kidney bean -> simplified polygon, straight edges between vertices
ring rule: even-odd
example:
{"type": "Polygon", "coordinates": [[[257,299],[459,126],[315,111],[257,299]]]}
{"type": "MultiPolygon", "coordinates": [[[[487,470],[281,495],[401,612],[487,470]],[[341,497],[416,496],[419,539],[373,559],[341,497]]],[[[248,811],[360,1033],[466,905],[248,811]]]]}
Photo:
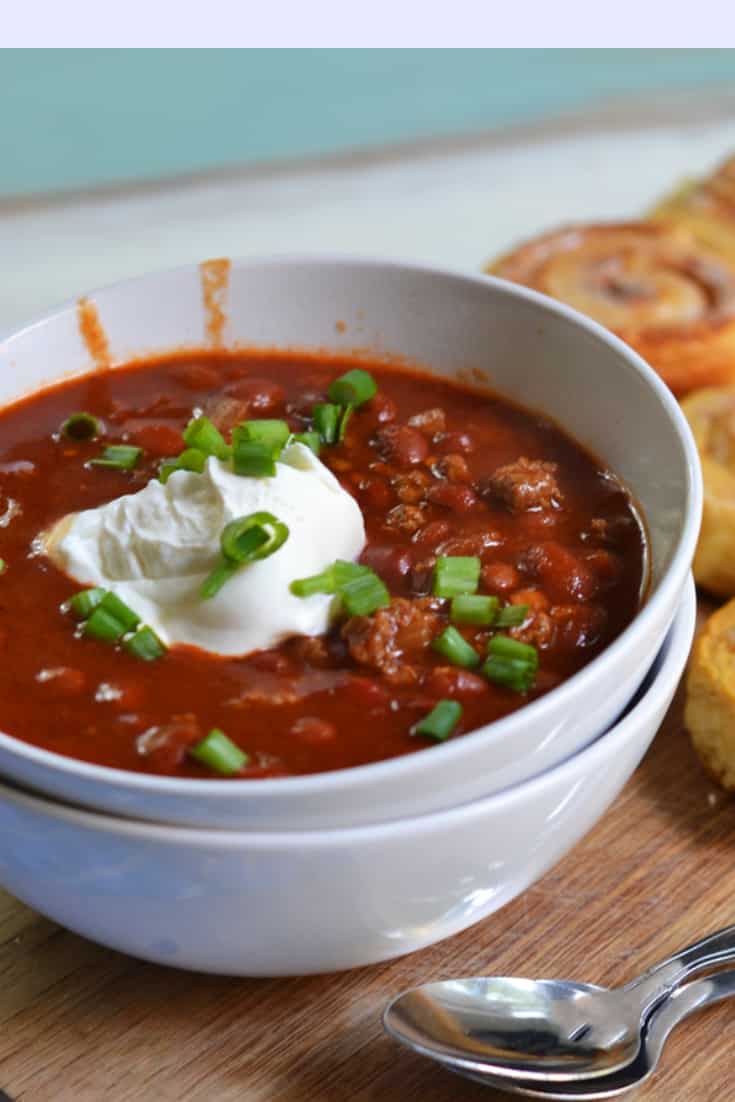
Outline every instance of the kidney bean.
{"type": "Polygon", "coordinates": [[[390,589],[399,585],[401,580],[410,572],[412,564],[412,556],[406,548],[396,546],[373,544],[366,548],[360,558],[361,563],[368,566],[377,573],[390,589]]]}
{"type": "Polygon", "coordinates": [[[376,439],[379,450],[383,457],[394,462],[400,467],[408,467],[422,462],[428,454],[429,448],[426,438],[417,430],[405,425],[389,425],[378,433],[376,439]]]}
{"type": "Polygon", "coordinates": [[[520,575],[512,564],[505,562],[491,562],[484,565],[481,570],[481,577],[484,588],[493,593],[503,593],[517,587],[520,582],[520,575]]]}
{"type": "Polygon", "coordinates": [[[390,488],[386,482],[380,478],[367,478],[360,481],[357,488],[360,496],[364,502],[368,505],[383,509],[387,509],[392,503],[394,498],[390,488]]]}
{"type": "Polygon", "coordinates": [[[468,486],[457,483],[444,482],[432,486],[428,492],[427,497],[429,501],[458,513],[464,513],[475,507],[478,503],[478,499],[473,490],[468,486]]]}
{"type": "Polygon", "coordinates": [[[443,454],[458,452],[466,454],[471,454],[475,449],[475,445],[472,438],[467,432],[449,432],[441,434],[436,437],[434,442],[439,451],[443,454]]]}
{"type": "Polygon", "coordinates": [[[562,601],[565,595],[580,601],[589,600],[599,588],[591,568],[558,542],[549,541],[529,548],[519,556],[519,566],[522,571],[532,577],[539,577],[550,595],[562,601]]]}
{"type": "Polygon", "coordinates": [[[422,548],[433,549],[437,547],[448,537],[451,530],[449,525],[446,521],[440,520],[432,521],[416,532],[413,537],[413,542],[421,546],[422,548]]]}
{"type": "Polygon", "coordinates": [[[150,456],[161,457],[177,455],[184,447],[181,430],[163,423],[151,423],[125,433],[125,438],[140,447],[150,456]]]}
{"type": "Polygon", "coordinates": [[[486,693],[489,687],[487,681],[482,677],[469,671],[455,667],[437,667],[431,671],[424,683],[424,688],[434,697],[438,699],[449,697],[472,697],[486,693]]]}
{"type": "Polygon", "coordinates": [[[221,375],[215,368],[202,363],[191,362],[180,366],[175,371],[176,380],[191,390],[214,390],[222,381],[221,375]]]}
{"type": "Polygon", "coordinates": [[[397,412],[396,404],[391,398],[386,395],[378,392],[365,407],[367,411],[371,412],[379,424],[387,424],[395,419],[397,412]]]}

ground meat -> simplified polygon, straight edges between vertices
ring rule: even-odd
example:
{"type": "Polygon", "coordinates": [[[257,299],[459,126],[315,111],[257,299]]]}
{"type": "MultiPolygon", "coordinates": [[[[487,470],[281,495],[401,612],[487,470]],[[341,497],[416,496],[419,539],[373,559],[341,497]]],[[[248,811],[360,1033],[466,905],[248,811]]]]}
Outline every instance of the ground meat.
{"type": "Polygon", "coordinates": [[[400,467],[407,467],[422,463],[428,454],[429,448],[426,438],[417,430],[406,425],[388,425],[377,433],[375,440],[379,452],[384,459],[393,462],[400,467]]]}
{"type": "Polygon", "coordinates": [[[425,470],[415,469],[396,476],[392,482],[393,487],[400,502],[407,504],[417,504],[424,498],[427,489],[432,483],[431,476],[425,470]]]}
{"type": "Polygon", "coordinates": [[[555,463],[529,459],[522,457],[516,461],[498,468],[483,485],[481,489],[483,496],[498,497],[514,510],[519,512],[538,509],[548,509],[561,503],[562,495],[555,476],[559,465],[555,463]]]}
{"type": "Polygon", "coordinates": [[[451,453],[442,457],[436,465],[436,471],[441,477],[453,482],[459,482],[466,483],[471,481],[471,473],[467,462],[461,454],[451,453]]]}
{"type": "Polygon", "coordinates": [[[417,505],[408,505],[400,504],[390,510],[386,516],[385,523],[386,527],[410,534],[415,532],[422,527],[426,519],[425,514],[421,507],[417,505]]]}
{"type": "Polygon", "coordinates": [[[411,656],[426,648],[439,631],[440,619],[437,613],[437,601],[431,598],[408,599],[396,598],[388,608],[378,610],[372,616],[350,618],[342,628],[342,635],[346,639],[351,655],[358,663],[380,671],[389,682],[398,685],[408,685],[417,682],[419,672],[409,664],[411,656]]]}
{"type": "Polygon", "coordinates": [[[295,657],[313,666],[322,666],[329,665],[331,657],[325,636],[300,636],[291,642],[291,650],[295,657]]]}
{"type": "Polygon", "coordinates": [[[434,549],[448,537],[450,532],[450,525],[445,521],[432,521],[423,528],[416,532],[413,538],[413,542],[419,545],[423,548],[434,549]]]}
{"type": "Polygon", "coordinates": [[[388,396],[379,392],[371,400],[365,409],[372,413],[378,423],[385,424],[395,419],[397,410],[395,402],[388,396]]]}
{"type": "Polygon", "coordinates": [[[408,424],[412,427],[416,428],[430,435],[437,433],[445,432],[446,418],[444,410],[440,408],[433,408],[414,415],[409,419],[408,424]]]}

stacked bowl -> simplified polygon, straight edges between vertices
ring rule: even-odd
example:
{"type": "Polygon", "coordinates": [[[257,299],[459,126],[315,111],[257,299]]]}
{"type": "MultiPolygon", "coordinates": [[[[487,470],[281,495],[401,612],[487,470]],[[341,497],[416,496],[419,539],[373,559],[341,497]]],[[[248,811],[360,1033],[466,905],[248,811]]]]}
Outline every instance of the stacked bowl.
{"type": "MultiPolygon", "coordinates": [[[[701,487],[695,446],[676,403],[661,381],[634,352],[596,324],[531,291],[494,279],[371,261],[279,258],[231,263],[227,294],[225,339],[228,345],[348,351],[357,343],[374,357],[397,357],[440,375],[468,378],[553,419],[626,482],[646,522],[650,578],[639,614],[609,647],[564,683],[507,717],[460,738],[385,762],[307,776],[220,782],[129,773],[72,760],[0,734],[0,884],[42,913],[99,942],[146,959],[204,971],[253,976],[318,972],[369,964],[424,947],[491,914],[531,884],[573,846],[609,806],[640,760],[664,716],[684,667],[694,628],[695,598],[689,571],[700,523],[701,487]]],[[[121,284],[91,295],[115,363],[180,348],[206,347],[208,319],[198,267],[189,267],[121,284]]],[[[0,403],[5,403],[84,368],[89,356],[79,332],[76,306],[70,306],[9,337],[0,346],[0,403]]]]}

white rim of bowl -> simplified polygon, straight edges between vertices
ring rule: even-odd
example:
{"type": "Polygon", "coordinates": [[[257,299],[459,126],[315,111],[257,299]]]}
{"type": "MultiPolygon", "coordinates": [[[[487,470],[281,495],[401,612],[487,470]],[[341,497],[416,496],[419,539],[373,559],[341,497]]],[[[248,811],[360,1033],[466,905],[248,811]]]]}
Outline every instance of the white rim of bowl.
{"type": "Polygon", "coordinates": [[[661,697],[673,693],[689,652],[696,619],[696,590],[691,575],[686,584],[683,599],[660,651],[661,662],[642,696],[616,724],[587,747],[534,777],[492,795],[450,808],[407,818],[352,827],[317,830],[255,831],[188,827],[126,818],[80,808],[0,783],[0,800],[38,810],[53,818],[111,834],[205,848],[215,846],[228,849],[243,846],[263,851],[273,847],[296,849],[322,848],[326,844],[348,848],[358,841],[395,840],[424,826],[435,828],[473,818],[490,806],[501,808],[541,790],[551,781],[594,765],[595,758],[605,758],[610,742],[623,741],[660,706],[661,697]]]}
{"type": "MultiPolygon", "coordinates": [[[[684,454],[687,480],[684,509],[685,519],[679,543],[655,592],[620,635],[589,663],[557,687],[512,714],[442,744],[381,761],[320,773],[256,780],[191,779],[145,774],[86,762],[37,747],[0,730],[0,747],[51,771],[73,775],[84,780],[173,797],[199,798],[214,795],[225,800],[250,798],[260,801],[276,796],[317,796],[334,787],[344,792],[368,779],[378,782],[387,774],[393,777],[411,773],[428,756],[446,762],[465,753],[467,740],[512,738],[515,727],[542,713],[550,696],[558,704],[581,693],[603,663],[613,661],[670,600],[672,591],[683,586],[695,552],[703,505],[703,484],[697,449],[688,424],[674,396],[655,371],[632,348],[600,324],[563,303],[521,285],[487,275],[471,273],[455,268],[413,264],[377,258],[335,254],[273,254],[250,258],[230,258],[231,267],[238,270],[288,266],[333,267],[386,270],[465,283],[475,287],[490,286],[509,298],[519,299],[588,333],[596,342],[615,349],[623,367],[646,382],[659,399],[676,432],[684,454]]],[[[186,264],[115,282],[86,293],[88,298],[179,272],[198,272],[199,264],[186,264]]],[[[0,348],[9,346],[30,331],[76,308],[76,300],[69,301],[1,339],[0,348]]],[[[83,371],[78,377],[95,372],[83,371]]]]}

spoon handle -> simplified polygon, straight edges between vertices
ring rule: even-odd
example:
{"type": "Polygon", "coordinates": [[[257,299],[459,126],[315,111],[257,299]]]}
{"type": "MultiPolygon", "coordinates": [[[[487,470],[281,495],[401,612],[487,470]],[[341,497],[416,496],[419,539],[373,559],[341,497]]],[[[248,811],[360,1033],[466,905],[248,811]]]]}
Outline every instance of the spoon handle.
{"type": "Polygon", "coordinates": [[[622,991],[634,993],[643,1013],[648,1012],[688,977],[706,968],[735,961],[735,924],[708,935],[660,962],[624,987],[622,991]]]}

